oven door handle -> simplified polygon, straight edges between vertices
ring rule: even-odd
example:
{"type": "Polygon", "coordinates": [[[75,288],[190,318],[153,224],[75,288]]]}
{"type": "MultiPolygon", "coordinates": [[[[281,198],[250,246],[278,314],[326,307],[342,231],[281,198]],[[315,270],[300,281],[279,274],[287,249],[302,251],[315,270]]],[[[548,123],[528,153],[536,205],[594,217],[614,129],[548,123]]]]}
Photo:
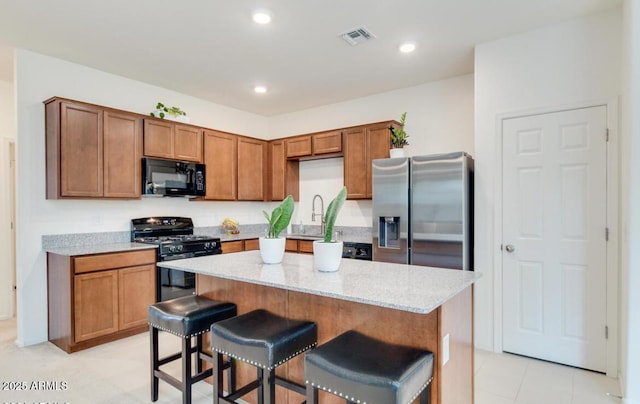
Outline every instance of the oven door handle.
{"type": "Polygon", "coordinates": [[[171,261],[181,259],[189,258],[193,257],[193,254],[191,253],[185,253],[183,254],[179,254],[169,255],[162,257],[161,261],[171,261]]]}

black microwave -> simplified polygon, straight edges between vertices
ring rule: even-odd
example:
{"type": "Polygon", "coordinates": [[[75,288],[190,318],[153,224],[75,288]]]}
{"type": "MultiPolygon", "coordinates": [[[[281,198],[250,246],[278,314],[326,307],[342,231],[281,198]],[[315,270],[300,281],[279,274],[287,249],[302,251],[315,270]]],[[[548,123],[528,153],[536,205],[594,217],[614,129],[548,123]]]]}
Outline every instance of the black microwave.
{"type": "Polygon", "coordinates": [[[205,196],[205,165],[197,163],[182,161],[151,158],[142,158],[142,194],[146,196],[161,196],[192,197],[205,196]]]}

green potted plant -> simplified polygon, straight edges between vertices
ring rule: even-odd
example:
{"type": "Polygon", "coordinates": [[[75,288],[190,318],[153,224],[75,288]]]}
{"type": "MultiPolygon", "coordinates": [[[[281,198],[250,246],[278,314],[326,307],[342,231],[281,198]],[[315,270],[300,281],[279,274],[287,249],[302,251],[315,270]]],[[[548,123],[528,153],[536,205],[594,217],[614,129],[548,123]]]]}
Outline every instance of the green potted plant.
{"type": "Polygon", "coordinates": [[[318,240],[313,242],[314,268],[322,272],[333,272],[338,270],[342,258],[343,242],[339,241],[333,240],[333,230],[337,216],[347,197],[347,188],[343,187],[329,205],[325,214],[325,232],[323,240],[318,240]]]}
{"type": "Polygon", "coordinates": [[[162,102],[158,102],[156,106],[156,110],[150,113],[150,116],[159,118],[164,119],[164,118],[171,119],[183,122],[189,122],[189,118],[187,116],[186,112],[182,111],[179,107],[166,107],[162,102]]]}
{"type": "Polygon", "coordinates": [[[259,238],[259,246],[262,259],[265,264],[278,264],[282,262],[285,248],[286,238],[278,236],[289,225],[294,209],[294,203],[292,195],[288,195],[270,214],[263,210],[263,214],[269,223],[269,226],[266,237],[259,238]]]}
{"type": "Polygon", "coordinates": [[[398,128],[392,127],[391,130],[391,142],[392,148],[390,151],[390,158],[399,157],[404,157],[404,152],[403,147],[409,145],[407,138],[410,136],[405,132],[404,128],[406,119],[407,112],[404,112],[401,116],[400,121],[400,125],[398,128]]]}

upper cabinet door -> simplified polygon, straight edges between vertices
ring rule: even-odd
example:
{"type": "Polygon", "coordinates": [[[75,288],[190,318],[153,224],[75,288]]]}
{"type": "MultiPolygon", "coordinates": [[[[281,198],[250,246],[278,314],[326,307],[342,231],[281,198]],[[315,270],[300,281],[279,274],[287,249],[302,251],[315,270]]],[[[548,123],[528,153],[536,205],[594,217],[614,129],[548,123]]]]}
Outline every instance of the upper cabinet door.
{"type": "Polygon", "coordinates": [[[237,196],[237,136],[227,133],[209,130],[205,130],[204,135],[204,160],[206,167],[206,195],[205,199],[216,200],[236,200],[237,196]]]}
{"type": "Polygon", "coordinates": [[[334,131],[316,134],[312,135],[313,154],[316,155],[332,153],[340,153],[342,150],[342,132],[338,130],[339,131],[334,131]]]}
{"type": "Polygon", "coordinates": [[[343,131],[344,141],[344,183],[347,189],[348,199],[367,199],[367,165],[370,160],[368,158],[366,128],[362,127],[358,127],[343,131]]]}
{"type": "Polygon", "coordinates": [[[238,156],[237,160],[238,170],[238,200],[247,200],[260,201],[265,200],[265,167],[267,160],[267,142],[255,139],[242,137],[238,137],[238,156]]]}
{"type": "Polygon", "coordinates": [[[181,125],[175,125],[174,144],[174,159],[198,162],[203,162],[203,134],[202,129],[196,127],[181,125]]]}
{"type": "Polygon", "coordinates": [[[373,125],[367,128],[367,139],[368,143],[367,148],[369,154],[368,156],[366,184],[367,184],[367,198],[372,198],[372,161],[376,159],[389,158],[390,140],[390,131],[388,123],[381,125],[373,125]]]}
{"type": "Polygon", "coordinates": [[[154,119],[144,119],[144,156],[172,159],[174,155],[174,137],[175,125],[172,123],[154,119]]]}
{"type": "Polygon", "coordinates": [[[141,166],[140,161],[142,153],[142,119],[137,115],[108,111],[104,111],[104,197],[125,198],[139,198],[141,194],[141,166]]]}
{"type": "Polygon", "coordinates": [[[286,166],[285,143],[282,139],[278,141],[274,141],[270,143],[270,188],[271,186],[270,193],[271,200],[282,200],[286,197],[285,192],[285,172],[286,166]]]}
{"type": "Polygon", "coordinates": [[[60,197],[101,197],[103,193],[103,110],[93,106],[63,102],[60,106],[60,126],[59,135],[60,155],[56,157],[60,160],[60,197]]]}
{"type": "Polygon", "coordinates": [[[310,156],[312,153],[312,147],[311,134],[306,136],[302,136],[289,139],[286,139],[286,154],[287,158],[310,156]]]}

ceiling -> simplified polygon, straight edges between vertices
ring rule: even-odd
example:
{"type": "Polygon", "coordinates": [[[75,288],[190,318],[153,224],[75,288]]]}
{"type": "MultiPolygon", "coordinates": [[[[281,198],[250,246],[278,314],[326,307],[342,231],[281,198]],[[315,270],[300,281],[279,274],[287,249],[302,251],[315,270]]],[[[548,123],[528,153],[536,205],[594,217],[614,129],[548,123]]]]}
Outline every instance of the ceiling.
{"type": "Polygon", "coordinates": [[[123,0],[96,1],[78,0],[0,0],[0,79],[9,80],[13,74],[11,46],[28,49],[264,116],[271,116],[374,94],[473,72],[473,49],[476,44],[618,6],[622,0],[381,0],[206,0],[175,1],[123,0]],[[340,34],[363,25],[375,35],[376,39],[352,47],[339,38],[340,34]],[[273,17],[269,25],[258,25],[251,20],[251,13],[257,9],[268,9],[273,17]],[[407,40],[417,42],[417,50],[409,55],[397,51],[400,43],[407,40]],[[258,83],[268,87],[267,94],[254,94],[253,89],[258,83]]]}

